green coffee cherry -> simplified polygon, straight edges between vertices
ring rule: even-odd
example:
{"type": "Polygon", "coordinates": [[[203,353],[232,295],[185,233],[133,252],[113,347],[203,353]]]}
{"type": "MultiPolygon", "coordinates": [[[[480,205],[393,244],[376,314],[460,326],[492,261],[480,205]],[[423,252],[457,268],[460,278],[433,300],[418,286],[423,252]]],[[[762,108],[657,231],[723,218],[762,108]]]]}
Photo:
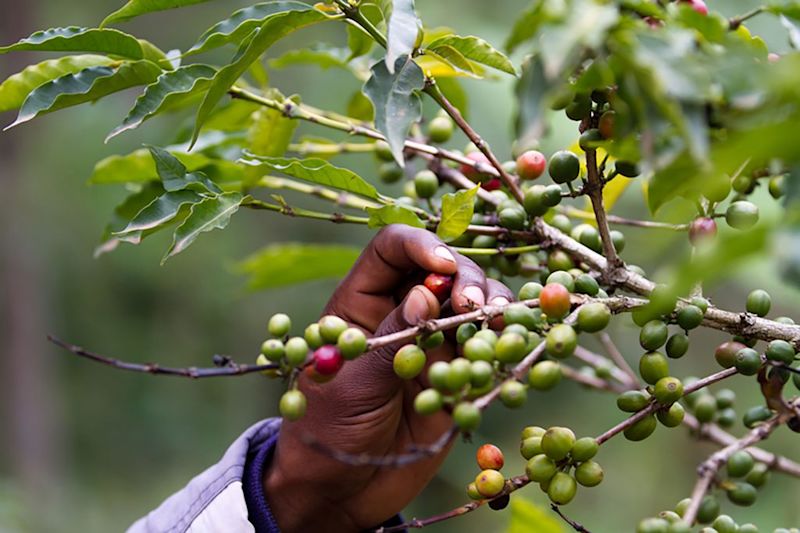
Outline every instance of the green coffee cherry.
{"type": "Polygon", "coordinates": [[[583,151],[596,149],[604,140],[598,129],[591,128],[585,131],[579,138],[579,145],[583,151]]]}
{"type": "Polygon", "coordinates": [[[493,348],[497,343],[498,338],[496,333],[490,329],[481,329],[473,336],[485,341],[490,344],[493,348]]]}
{"type": "Polygon", "coordinates": [[[751,506],[755,501],[757,497],[757,491],[755,487],[745,482],[736,482],[732,488],[727,491],[728,499],[733,503],[740,506],[751,506]]]}
{"type": "Polygon", "coordinates": [[[566,505],[573,499],[577,491],[577,487],[576,480],[571,476],[563,472],[557,472],[550,481],[547,490],[548,495],[552,502],[561,505],[566,505]]]}
{"type": "Polygon", "coordinates": [[[285,345],[285,355],[287,363],[291,366],[299,366],[306,362],[309,351],[309,346],[305,339],[301,337],[293,337],[288,340],[285,345]]]}
{"type": "Polygon", "coordinates": [[[699,422],[704,423],[708,423],[712,421],[717,411],[716,401],[712,395],[706,393],[698,397],[694,404],[694,413],[699,422]]]}
{"type": "Polygon", "coordinates": [[[440,392],[434,389],[426,389],[417,394],[414,401],[414,408],[416,412],[422,415],[430,415],[439,411],[443,405],[443,398],[440,392]]]}
{"type": "Polygon", "coordinates": [[[435,143],[442,143],[446,142],[451,138],[454,128],[453,122],[449,117],[443,116],[437,116],[430,121],[428,128],[428,132],[430,140],[435,143]]]}
{"type": "Polygon", "coordinates": [[[773,412],[766,406],[761,405],[750,408],[748,411],[746,411],[743,417],[743,423],[747,428],[751,429],[760,423],[767,420],[773,416],[773,412]]]}
{"type": "Polygon", "coordinates": [[[654,388],[654,396],[658,402],[664,405],[671,405],[681,398],[684,388],[682,383],[679,379],[672,377],[666,377],[659,379],[654,388]]]}
{"type": "Polygon", "coordinates": [[[675,359],[682,357],[687,353],[689,346],[689,337],[682,333],[676,333],[669,337],[666,344],[665,350],[668,357],[675,359]]]}
{"type": "MultiPolygon", "coordinates": [[[[546,198],[547,192],[546,186],[539,184],[535,184],[528,188],[525,192],[523,199],[523,207],[526,213],[534,217],[543,215],[548,211],[549,207],[546,202],[551,202],[552,200],[546,198]]],[[[559,200],[560,198],[560,191],[559,193],[559,200]]]]}
{"type": "Polygon", "coordinates": [[[717,406],[718,408],[722,409],[730,407],[734,404],[736,396],[735,392],[729,389],[720,389],[715,395],[717,406]]]}
{"type": "Polygon", "coordinates": [[[613,230],[609,232],[614,247],[617,252],[620,253],[624,250],[626,242],[625,237],[623,233],[617,230],[613,230]]]}
{"type": "Polygon", "coordinates": [[[464,344],[477,333],[478,329],[474,323],[464,323],[459,326],[456,333],[456,340],[458,344],[464,344]]]}
{"type": "Polygon", "coordinates": [[[277,339],[269,339],[264,341],[261,347],[261,352],[269,361],[276,362],[285,356],[285,348],[283,342],[277,339]]]}
{"type": "Polygon", "coordinates": [[[554,153],[551,157],[549,164],[549,173],[554,182],[560,184],[571,182],[579,176],[580,172],[580,162],[577,156],[572,152],[564,150],[554,153]]]}
{"type": "Polygon", "coordinates": [[[624,161],[615,161],[615,169],[617,173],[623,176],[631,178],[638,176],[641,172],[638,164],[634,162],[624,161]]]}
{"type": "Polygon", "coordinates": [[[697,327],[702,323],[704,312],[699,307],[692,305],[687,305],[678,311],[677,316],[677,324],[683,329],[688,331],[697,327]]]}
{"type": "Polygon", "coordinates": [[[645,350],[652,351],[656,350],[666,343],[668,336],[668,329],[665,323],[659,320],[651,320],[644,325],[640,332],[640,344],[645,350]]]}
{"type": "Polygon", "coordinates": [[[314,350],[322,346],[324,342],[320,333],[320,329],[319,324],[315,323],[310,325],[305,329],[304,334],[304,338],[311,349],[314,350]]]}
{"type": "Polygon", "coordinates": [[[574,279],[571,274],[567,271],[563,270],[559,270],[551,273],[548,277],[546,281],[546,285],[557,283],[565,287],[569,292],[573,292],[575,287],[574,284],[574,279]]]}
{"type": "Polygon", "coordinates": [[[713,495],[707,495],[702,499],[697,515],[697,521],[702,524],[709,524],[720,514],[720,505],[718,500],[713,495]]]}
{"type": "Polygon", "coordinates": [[[526,306],[524,304],[516,303],[508,306],[503,313],[503,320],[506,325],[519,324],[530,330],[536,329],[541,322],[541,311],[537,309],[533,309],[526,306]]]}
{"type": "Polygon", "coordinates": [[[669,365],[665,356],[658,352],[648,352],[641,357],[639,363],[639,371],[642,378],[645,382],[651,385],[655,385],[662,378],[669,376],[669,365]]]}
{"type": "Polygon", "coordinates": [[[763,317],[767,315],[771,307],[771,297],[766,291],[759,289],[753,291],[748,295],[746,303],[746,310],[751,313],[755,314],[758,316],[763,317]]]}
{"type": "Polygon", "coordinates": [[[634,441],[634,442],[643,440],[649,437],[655,430],[657,426],[657,422],[655,416],[649,415],[638,421],[624,430],[623,434],[627,440],[634,441]]]}
{"type": "Polygon", "coordinates": [[[711,524],[712,528],[716,530],[719,533],[738,533],[738,527],[736,523],[730,516],[726,515],[719,515],[711,524]]]}
{"type": "Polygon", "coordinates": [[[447,380],[449,375],[450,367],[449,363],[445,361],[436,361],[428,368],[428,380],[432,387],[440,391],[443,391],[447,390],[447,380]]]}
{"type": "MultiPolygon", "coordinates": [[[[260,366],[271,365],[270,361],[263,354],[259,354],[256,360],[255,365],[260,366]]],[[[260,371],[261,374],[270,378],[278,377],[278,373],[276,369],[270,369],[272,368],[260,371]]]]}
{"type": "Polygon", "coordinates": [[[543,452],[549,457],[555,461],[559,461],[567,457],[576,441],[574,433],[568,428],[555,426],[548,429],[543,436],[541,444],[543,452]]]}
{"type": "Polygon", "coordinates": [[[521,435],[521,439],[524,440],[533,437],[542,437],[546,431],[546,429],[538,426],[528,426],[522,429],[521,435]]]}
{"type": "Polygon", "coordinates": [[[679,426],[682,423],[685,416],[685,409],[680,403],[676,402],[671,405],[668,409],[659,410],[656,415],[659,422],[666,427],[671,428],[679,426]]]}
{"type": "Polygon", "coordinates": [[[463,347],[463,351],[464,357],[471,361],[494,361],[494,348],[486,341],[480,338],[474,336],[466,341],[463,347]]]}
{"type": "Polygon", "coordinates": [[[483,497],[478,491],[475,483],[473,481],[467,485],[467,494],[470,499],[475,501],[484,499],[483,497]]]}
{"type": "Polygon", "coordinates": [[[595,439],[591,437],[584,437],[577,440],[573,446],[570,453],[573,460],[579,462],[587,461],[595,456],[599,450],[599,445],[595,439]]]}
{"type": "Polygon", "coordinates": [[[278,338],[282,338],[289,334],[291,327],[291,320],[289,316],[282,313],[274,314],[269,320],[268,325],[268,331],[271,336],[278,338]]]}
{"type": "Polygon", "coordinates": [[[551,480],[558,470],[557,466],[553,460],[544,454],[539,454],[532,457],[527,463],[525,468],[526,474],[532,481],[540,483],[551,480]]]}
{"type": "Polygon", "coordinates": [[[726,466],[727,476],[736,478],[745,477],[752,469],[755,463],[755,461],[747,451],[741,450],[732,455],[728,460],[726,466]]]}
{"type": "Polygon", "coordinates": [[[505,478],[499,471],[491,469],[487,469],[480,472],[474,482],[477,490],[484,498],[493,498],[502,492],[505,486],[505,478]]]}
{"type": "Polygon", "coordinates": [[[339,335],[337,342],[337,346],[345,359],[350,360],[355,359],[366,351],[367,345],[367,338],[363,331],[357,328],[348,328],[339,335]]]}
{"type": "Polygon", "coordinates": [[[763,463],[755,463],[745,479],[746,482],[757,488],[764,486],[767,482],[769,478],[769,467],[763,463]]]}
{"type": "Polygon", "coordinates": [[[583,305],[578,311],[577,323],[580,330],[591,333],[603,330],[608,324],[611,318],[611,313],[608,307],[604,304],[595,302],[583,305]]]}
{"type": "Polygon", "coordinates": [[[581,274],[575,278],[575,293],[585,294],[591,296],[597,296],[600,289],[596,280],[591,276],[587,274],[581,274]]]}
{"type": "Polygon", "coordinates": [[[395,374],[403,379],[413,379],[421,373],[426,363],[426,356],[423,350],[414,344],[409,344],[402,347],[395,355],[393,361],[393,366],[395,374]]]}
{"type": "Polygon", "coordinates": [[[470,376],[470,383],[473,387],[480,388],[485,386],[490,383],[494,374],[494,369],[490,362],[484,361],[474,361],[471,363],[470,376]]]}
{"type": "Polygon", "coordinates": [[[523,439],[520,446],[520,454],[526,459],[530,459],[535,456],[543,453],[542,446],[542,440],[543,432],[541,435],[533,436],[523,439]]]}
{"type": "Polygon", "coordinates": [[[577,335],[572,327],[566,324],[557,324],[551,328],[546,337],[545,345],[547,353],[555,358],[562,359],[566,358],[573,354],[577,346],[577,335]]]}
{"type": "Polygon", "coordinates": [[[530,370],[528,376],[528,382],[531,387],[536,390],[543,391],[549,390],[555,387],[562,379],[562,373],[560,363],[552,361],[541,361],[533,366],[530,370]]]}
{"type": "Polygon", "coordinates": [[[627,391],[618,396],[616,402],[619,409],[625,412],[633,413],[639,411],[647,406],[650,400],[650,396],[646,391],[636,390],[627,391]]]}
{"type": "Polygon", "coordinates": [[[518,298],[520,301],[538,298],[541,291],[543,287],[541,284],[534,282],[526,282],[520,289],[518,293],[518,298]]]}
{"type": "Polygon", "coordinates": [[[505,327],[502,332],[500,336],[507,334],[516,334],[527,338],[528,334],[530,333],[526,327],[520,324],[510,324],[505,327]]]}
{"type": "Polygon", "coordinates": [[[639,522],[637,526],[636,533],[669,533],[669,523],[665,520],[661,518],[656,518],[646,518],[639,522]]]}
{"type": "Polygon", "coordinates": [[[471,381],[471,362],[464,358],[456,358],[450,362],[446,379],[446,388],[450,391],[459,391],[471,381]]]}
{"type": "Polygon", "coordinates": [[[758,372],[762,365],[761,357],[756,351],[751,348],[744,348],[737,352],[734,358],[734,365],[741,375],[749,376],[754,375],[758,372]]]}
{"type": "Polygon", "coordinates": [[[279,411],[281,416],[290,421],[296,421],[303,417],[306,411],[307,402],[304,394],[298,390],[291,390],[284,393],[281,398],[279,404],[279,411]]]}
{"type": "Polygon", "coordinates": [[[437,192],[439,185],[439,180],[435,173],[426,169],[417,173],[414,178],[414,186],[417,197],[423,199],[427,199],[433,197],[437,192]]]}
{"type": "Polygon", "coordinates": [[[747,201],[736,201],[731,203],[726,211],[725,216],[726,221],[730,227],[742,230],[746,230],[752,227],[758,222],[759,216],[759,211],[756,205],[747,201]]]}
{"type": "Polygon", "coordinates": [[[390,184],[398,182],[404,175],[403,169],[398,166],[395,162],[387,162],[380,165],[378,169],[378,174],[379,178],[383,183],[390,184]]]}
{"type": "Polygon", "coordinates": [[[480,425],[481,419],[481,412],[472,402],[461,402],[453,409],[453,419],[455,424],[461,431],[469,433],[475,430],[480,425]]]}
{"type": "Polygon", "coordinates": [[[769,360],[781,362],[789,365],[793,363],[795,355],[795,351],[792,345],[786,341],[782,340],[772,340],[769,344],[765,353],[767,359],[769,360]]]}
{"type": "Polygon", "coordinates": [[[515,333],[504,333],[498,340],[495,350],[495,356],[498,361],[505,364],[519,363],[528,353],[527,346],[527,338],[515,333]]]}
{"type": "Polygon", "coordinates": [[[575,471],[575,477],[578,483],[587,487],[593,487],[598,485],[602,482],[604,475],[603,469],[596,461],[589,460],[580,464],[575,471]]]}
{"type": "Polygon", "coordinates": [[[326,315],[319,320],[319,331],[322,339],[325,343],[334,344],[338,341],[338,336],[348,328],[347,322],[335,315],[326,315]]]}
{"type": "Polygon", "coordinates": [[[511,230],[521,230],[525,229],[527,222],[527,216],[525,211],[520,208],[504,208],[498,214],[498,219],[501,226],[511,230]]]}
{"type": "Polygon", "coordinates": [[[748,524],[743,524],[739,526],[738,533],[759,533],[759,531],[758,527],[751,523],[746,523],[748,524]]]}
{"type": "Polygon", "coordinates": [[[390,162],[394,161],[394,157],[392,153],[391,149],[388,143],[381,140],[379,140],[374,143],[375,150],[375,154],[378,159],[383,161],[390,162]]]}
{"type": "Polygon", "coordinates": [[[437,348],[442,345],[445,341],[445,337],[443,331],[437,331],[432,333],[418,337],[418,345],[424,350],[431,350],[437,348]]]}
{"type": "Polygon", "coordinates": [[[525,404],[527,397],[527,393],[524,385],[516,380],[508,380],[501,385],[499,396],[501,402],[508,408],[518,408],[525,404]]]}
{"type": "Polygon", "coordinates": [[[565,112],[568,118],[575,121],[580,121],[589,115],[591,111],[591,99],[589,94],[580,93],[575,94],[574,98],[565,108],[565,112]]]}
{"type": "Polygon", "coordinates": [[[719,411],[716,418],[716,422],[720,427],[725,428],[730,428],[736,423],[737,419],[737,415],[735,410],[731,408],[726,408],[719,411]]]}

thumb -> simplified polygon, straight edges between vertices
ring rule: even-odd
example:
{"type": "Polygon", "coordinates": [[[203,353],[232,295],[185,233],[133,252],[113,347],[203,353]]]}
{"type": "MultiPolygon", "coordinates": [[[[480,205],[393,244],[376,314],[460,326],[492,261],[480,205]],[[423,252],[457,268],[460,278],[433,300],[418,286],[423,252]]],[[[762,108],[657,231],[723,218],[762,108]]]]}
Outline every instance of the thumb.
{"type": "MultiPolygon", "coordinates": [[[[375,331],[375,336],[381,336],[396,332],[415,326],[424,321],[437,318],[440,312],[440,305],[435,295],[423,285],[418,285],[411,289],[401,304],[392,311],[381,323],[375,331]]],[[[387,363],[390,371],[395,352],[408,341],[392,344],[375,350],[374,355],[387,363]]]]}

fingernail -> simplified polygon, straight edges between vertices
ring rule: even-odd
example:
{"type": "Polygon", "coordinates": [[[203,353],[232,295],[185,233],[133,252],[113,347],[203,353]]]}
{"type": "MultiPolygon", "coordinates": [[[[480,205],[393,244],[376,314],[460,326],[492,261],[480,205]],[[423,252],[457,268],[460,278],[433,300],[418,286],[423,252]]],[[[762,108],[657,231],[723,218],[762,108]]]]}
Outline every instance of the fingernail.
{"type": "Polygon", "coordinates": [[[491,300],[491,304],[497,306],[501,306],[510,303],[510,301],[505,297],[501,296],[497,296],[491,300]]]}
{"type": "Polygon", "coordinates": [[[472,285],[464,288],[461,294],[465,298],[471,302],[476,306],[483,306],[485,302],[485,297],[482,289],[477,286],[472,285]]]}
{"type": "Polygon", "coordinates": [[[421,321],[429,319],[429,307],[427,299],[420,289],[414,288],[409,293],[403,306],[403,319],[410,325],[415,325],[421,321]]]}
{"type": "Polygon", "coordinates": [[[434,254],[438,257],[450,262],[455,263],[455,258],[447,247],[443,246],[439,246],[434,250],[434,254]]]}

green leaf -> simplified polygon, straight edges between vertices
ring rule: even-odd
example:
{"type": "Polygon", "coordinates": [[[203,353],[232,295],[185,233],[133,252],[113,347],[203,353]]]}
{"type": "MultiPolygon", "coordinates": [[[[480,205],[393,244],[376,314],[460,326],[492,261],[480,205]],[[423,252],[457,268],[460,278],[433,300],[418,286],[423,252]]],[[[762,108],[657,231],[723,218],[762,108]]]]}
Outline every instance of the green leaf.
{"type": "MultiPolygon", "coordinates": [[[[481,78],[483,75],[482,69],[477,65],[475,65],[466,59],[462,53],[450,46],[444,45],[434,49],[426,49],[425,53],[425,57],[433,57],[445,63],[458,72],[471,76],[481,78]]],[[[445,78],[445,76],[437,76],[440,78],[445,78]]]]}
{"type": "Polygon", "coordinates": [[[436,234],[444,241],[448,242],[456,239],[464,233],[471,222],[474,211],[474,199],[480,186],[477,186],[471,189],[459,191],[455,193],[449,193],[442,196],[442,209],[441,220],[437,228],[436,234]]]}
{"type": "Polygon", "coordinates": [[[0,55],[12,51],[24,51],[87,52],[100,53],[132,59],[144,59],[144,52],[142,43],[133,36],[115,29],[110,29],[87,28],[72,26],[71,27],[55,28],[36,32],[14,44],[0,48],[0,55]]]}
{"type": "Polygon", "coordinates": [[[243,260],[235,266],[235,272],[249,276],[247,287],[251,290],[260,290],[280,287],[322,279],[345,277],[361,253],[361,249],[357,247],[338,245],[292,243],[282,243],[266,247],[243,260]]]}
{"type": "Polygon", "coordinates": [[[407,208],[400,205],[389,205],[378,208],[367,207],[366,209],[369,214],[369,219],[368,226],[371,228],[380,228],[387,225],[394,224],[403,224],[419,228],[425,228],[425,225],[414,212],[407,208]]]}
{"type": "Polygon", "coordinates": [[[144,93],[140,96],[124,121],[107,136],[106,141],[126,131],[137,128],[144,122],[157,115],[175,108],[196,97],[207,88],[216,71],[213,67],[199,64],[194,64],[165,72],[152,84],[147,86],[144,93]]]}
{"type": "Polygon", "coordinates": [[[206,31],[186,53],[186,55],[200,53],[230,43],[239,44],[256,29],[262,25],[268,18],[276,14],[290,11],[307,10],[311,6],[298,1],[273,1],[255,4],[235,12],[227,19],[219,22],[206,31]]]}
{"type": "Polygon", "coordinates": [[[542,0],[533,0],[530,6],[521,13],[515,22],[509,35],[506,40],[504,47],[509,53],[514,51],[522,43],[534,37],[537,33],[540,27],[546,20],[546,12],[545,8],[546,2],[542,0]]]}
{"type": "Polygon", "coordinates": [[[248,131],[247,145],[250,152],[260,156],[270,156],[274,157],[283,156],[286,152],[299,122],[284,116],[280,111],[265,108],[258,111],[252,116],[252,123],[248,131]]]}
{"type": "Polygon", "coordinates": [[[142,15],[154,12],[178,8],[205,2],[209,0],[129,0],[124,6],[107,16],[101,23],[101,27],[114,23],[123,22],[142,15]]]}
{"type": "Polygon", "coordinates": [[[360,90],[358,90],[352,94],[347,104],[347,116],[359,120],[370,122],[374,120],[374,110],[370,101],[360,90]]]}
{"type": "Polygon", "coordinates": [[[516,84],[515,91],[517,105],[515,123],[517,139],[524,146],[532,142],[536,142],[544,136],[547,130],[547,124],[545,120],[545,114],[547,98],[551,88],[544,73],[544,68],[540,55],[534,54],[523,64],[521,74],[516,84]]]}
{"type": "Polygon", "coordinates": [[[506,533],[564,533],[564,529],[561,522],[551,512],[520,496],[517,496],[511,500],[511,517],[509,526],[506,533]]]}
{"type": "Polygon", "coordinates": [[[396,68],[400,67],[397,61],[404,57],[404,62],[408,61],[417,44],[421,34],[422,24],[415,11],[414,0],[393,0],[391,12],[387,25],[387,43],[385,61],[385,65],[389,73],[394,74],[396,68]]]}
{"type": "Polygon", "coordinates": [[[326,15],[308,5],[304,5],[306,9],[281,12],[268,17],[248,41],[247,45],[242,47],[233,62],[220,70],[214,78],[197,114],[194,131],[192,138],[192,144],[197,139],[200,129],[220,100],[247,69],[255,61],[274,43],[283,37],[300,28],[326,20],[326,15]]]}
{"type": "Polygon", "coordinates": [[[371,36],[362,29],[354,25],[347,25],[347,42],[350,53],[348,57],[348,61],[368,54],[371,50],[374,42],[371,36]]]}
{"type": "Polygon", "coordinates": [[[156,182],[151,182],[144,185],[137,191],[128,196],[124,201],[115,208],[111,220],[105,230],[101,239],[101,243],[95,248],[94,255],[95,258],[112,251],[123,241],[112,235],[115,232],[121,231],[140,211],[165,192],[160,183],[156,182]]]}
{"type": "Polygon", "coordinates": [[[436,51],[441,47],[449,47],[456,50],[467,59],[475,62],[516,76],[516,69],[508,58],[489,44],[488,42],[480,38],[472,36],[463,37],[455,35],[447,35],[437,39],[430,44],[428,48],[436,51]]]}
{"type": "Polygon", "coordinates": [[[19,108],[32,91],[43,84],[69,74],[76,73],[87,68],[95,66],[106,66],[114,62],[110,57],[96,55],[76,55],[43,61],[35,65],[28,66],[20,72],[11,76],[0,85],[0,113],[19,108]]]}
{"type": "Polygon", "coordinates": [[[238,210],[244,198],[243,194],[236,192],[231,192],[204,199],[192,205],[188,216],[175,231],[172,244],[162,260],[162,264],[168,259],[182,252],[195,241],[200,234],[217,229],[224,229],[228,224],[232,215],[238,210]]]}
{"type": "Polygon", "coordinates": [[[166,150],[153,146],[147,146],[155,163],[157,173],[161,179],[164,189],[169,192],[173,192],[181,190],[191,190],[202,193],[206,192],[219,193],[223,191],[202,172],[196,172],[188,173],[187,169],[179,159],[166,150]]]}
{"type": "Polygon", "coordinates": [[[202,196],[193,191],[186,190],[171,192],[166,192],[141,209],[123,229],[112,234],[121,241],[137,244],[141,241],[144,232],[163,228],[179,216],[181,210],[202,200],[202,196]]]}
{"type": "Polygon", "coordinates": [[[270,60],[269,64],[272,68],[279,69],[299,65],[313,65],[325,69],[333,67],[351,70],[347,59],[348,51],[338,48],[307,48],[305,49],[293,49],[288,51],[278,58],[270,60]]]}
{"type": "Polygon", "coordinates": [[[379,195],[374,187],[349,169],[337,167],[321,159],[315,158],[301,159],[273,157],[262,157],[251,154],[247,154],[253,159],[245,159],[240,162],[253,166],[261,166],[296,178],[360,195],[372,199],[378,199],[379,195]]]}
{"type": "Polygon", "coordinates": [[[29,94],[22,106],[15,122],[5,128],[6,130],[31,120],[40,115],[88,102],[95,101],[108,95],[131,87],[153,83],[162,71],[155,63],[145,60],[130,62],[124,62],[117,67],[105,66],[89,67],[75,74],[68,74],[38,87],[29,94]]]}
{"type": "Polygon", "coordinates": [[[412,61],[408,61],[404,56],[397,60],[395,73],[391,73],[383,61],[376,63],[371,69],[372,75],[363,88],[364,93],[371,101],[375,110],[375,123],[378,130],[386,137],[396,161],[403,166],[403,149],[407,133],[412,123],[420,119],[421,113],[421,100],[418,93],[424,86],[424,75],[421,69],[412,61]]]}

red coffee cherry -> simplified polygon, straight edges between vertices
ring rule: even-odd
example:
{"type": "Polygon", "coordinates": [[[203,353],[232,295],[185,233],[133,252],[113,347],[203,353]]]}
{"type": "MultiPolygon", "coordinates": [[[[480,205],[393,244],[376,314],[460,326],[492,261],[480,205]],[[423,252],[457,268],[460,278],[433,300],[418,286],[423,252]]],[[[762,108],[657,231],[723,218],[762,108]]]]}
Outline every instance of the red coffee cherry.
{"type": "Polygon", "coordinates": [[[431,273],[424,279],[424,286],[434,294],[440,302],[446,300],[450,295],[453,285],[453,276],[445,275],[435,273],[431,273]]]}
{"type": "Polygon", "coordinates": [[[316,372],[324,376],[330,376],[336,374],[342,367],[344,363],[344,359],[338,347],[331,345],[325,345],[314,351],[314,368],[316,372]]]}
{"type": "Polygon", "coordinates": [[[541,152],[534,150],[530,150],[523,153],[516,159],[517,172],[521,180],[534,180],[541,176],[545,170],[546,166],[546,158],[541,152]]]}
{"type": "Polygon", "coordinates": [[[476,455],[477,464],[481,470],[485,470],[489,469],[494,470],[500,470],[504,464],[504,457],[502,451],[497,446],[490,444],[484,444],[477,450],[476,455]]]}
{"type": "Polygon", "coordinates": [[[692,221],[689,228],[689,240],[694,245],[714,237],[717,232],[717,227],[716,223],[712,218],[704,217],[699,217],[692,221]]]}
{"type": "Polygon", "coordinates": [[[570,295],[568,290],[560,283],[548,283],[541,291],[539,298],[540,309],[549,317],[560,319],[567,315],[570,309],[570,295]]]}
{"type": "MultiPolygon", "coordinates": [[[[462,164],[460,169],[463,174],[471,180],[475,182],[482,181],[487,178],[486,174],[478,171],[475,167],[466,164],[462,164]]],[[[491,164],[487,157],[482,152],[474,151],[466,155],[467,158],[487,166],[490,166],[491,164]]]]}
{"type": "Polygon", "coordinates": [[[481,184],[481,188],[488,191],[492,191],[500,189],[502,186],[502,181],[498,178],[493,178],[481,184]]]}

